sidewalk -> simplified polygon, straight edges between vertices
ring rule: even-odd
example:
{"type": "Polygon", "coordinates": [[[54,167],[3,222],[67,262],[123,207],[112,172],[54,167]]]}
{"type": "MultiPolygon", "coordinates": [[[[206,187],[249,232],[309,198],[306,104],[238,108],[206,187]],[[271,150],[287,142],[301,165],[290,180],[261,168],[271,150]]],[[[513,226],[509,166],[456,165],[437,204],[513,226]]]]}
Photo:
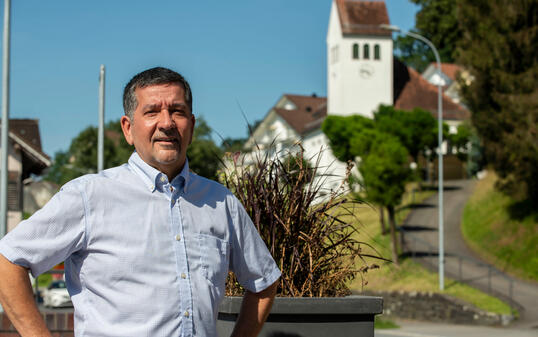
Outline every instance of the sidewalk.
{"type": "MultiPolygon", "coordinates": [[[[486,292],[491,291],[495,295],[505,299],[510,297],[510,286],[507,275],[492,267],[488,268],[484,261],[480,266],[469,259],[480,260],[478,256],[468,248],[463,239],[460,229],[460,224],[465,204],[474,187],[474,181],[470,180],[445,181],[444,198],[444,225],[445,275],[457,281],[461,278],[476,287],[486,292]],[[453,254],[461,255],[466,259],[460,259],[453,254]]],[[[438,271],[438,211],[437,206],[438,198],[436,194],[415,207],[402,227],[404,231],[405,253],[412,256],[421,263],[434,271],[438,271]]],[[[513,328],[533,329],[534,336],[538,336],[538,285],[513,278],[512,297],[520,313],[520,319],[512,324],[513,328]]]]}
{"type": "Polygon", "coordinates": [[[375,330],[375,337],[534,337],[538,335],[537,331],[510,327],[487,327],[479,326],[457,325],[453,325],[438,323],[419,322],[403,320],[399,320],[395,322],[401,327],[398,329],[375,330]]]}

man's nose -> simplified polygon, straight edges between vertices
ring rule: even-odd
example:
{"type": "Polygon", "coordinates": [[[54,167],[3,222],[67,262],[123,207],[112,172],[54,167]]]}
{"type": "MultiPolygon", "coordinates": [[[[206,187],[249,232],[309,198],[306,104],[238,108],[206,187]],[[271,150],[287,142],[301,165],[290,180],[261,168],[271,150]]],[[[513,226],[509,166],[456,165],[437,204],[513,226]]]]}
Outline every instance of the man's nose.
{"type": "Polygon", "coordinates": [[[165,109],[161,111],[159,121],[159,125],[158,123],[159,128],[165,129],[169,129],[173,127],[174,126],[174,122],[168,110],[165,109]]]}

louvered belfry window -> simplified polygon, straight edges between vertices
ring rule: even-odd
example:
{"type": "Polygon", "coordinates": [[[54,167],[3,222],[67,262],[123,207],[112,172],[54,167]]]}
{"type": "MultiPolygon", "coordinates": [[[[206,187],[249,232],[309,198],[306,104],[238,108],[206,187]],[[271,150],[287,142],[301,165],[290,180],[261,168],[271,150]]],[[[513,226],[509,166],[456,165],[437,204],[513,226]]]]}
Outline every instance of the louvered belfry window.
{"type": "Polygon", "coordinates": [[[359,46],[356,42],[354,45],[353,43],[352,55],[353,59],[359,59],[359,46]]]}
{"type": "Polygon", "coordinates": [[[376,60],[380,60],[380,47],[377,43],[374,47],[374,59],[376,60]]]}

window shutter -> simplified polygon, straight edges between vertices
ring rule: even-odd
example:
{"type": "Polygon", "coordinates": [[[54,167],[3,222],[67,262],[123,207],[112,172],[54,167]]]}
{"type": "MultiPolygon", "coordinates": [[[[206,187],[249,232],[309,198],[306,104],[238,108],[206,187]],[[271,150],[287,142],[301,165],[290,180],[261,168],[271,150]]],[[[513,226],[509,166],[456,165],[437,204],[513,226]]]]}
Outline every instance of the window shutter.
{"type": "Polygon", "coordinates": [[[20,182],[19,175],[17,172],[11,171],[8,174],[8,211],[21,211],[22,205],[22,194],[20,190],[20,182]]]}

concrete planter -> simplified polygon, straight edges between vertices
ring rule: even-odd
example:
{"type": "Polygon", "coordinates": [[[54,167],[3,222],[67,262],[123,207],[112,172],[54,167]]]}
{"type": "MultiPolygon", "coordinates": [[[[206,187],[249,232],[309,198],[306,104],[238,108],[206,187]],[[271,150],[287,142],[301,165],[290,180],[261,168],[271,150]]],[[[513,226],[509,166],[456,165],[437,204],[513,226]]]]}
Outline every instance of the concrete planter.
{"type": "MultiPolygon", "coordinates": [[[[259,337],[351,337],[355,336],[374,337],[374,315],[382,313],[383,301],[382,297],[358,296],[334,298],[292,298],[276,297],[270,314],[259,337]]],[[[222,337],[229,336],[232,331],[240,309],[242,297],[226,297],[219,307],[219,314],[217,324],[218,335],[222,337]]]]}

